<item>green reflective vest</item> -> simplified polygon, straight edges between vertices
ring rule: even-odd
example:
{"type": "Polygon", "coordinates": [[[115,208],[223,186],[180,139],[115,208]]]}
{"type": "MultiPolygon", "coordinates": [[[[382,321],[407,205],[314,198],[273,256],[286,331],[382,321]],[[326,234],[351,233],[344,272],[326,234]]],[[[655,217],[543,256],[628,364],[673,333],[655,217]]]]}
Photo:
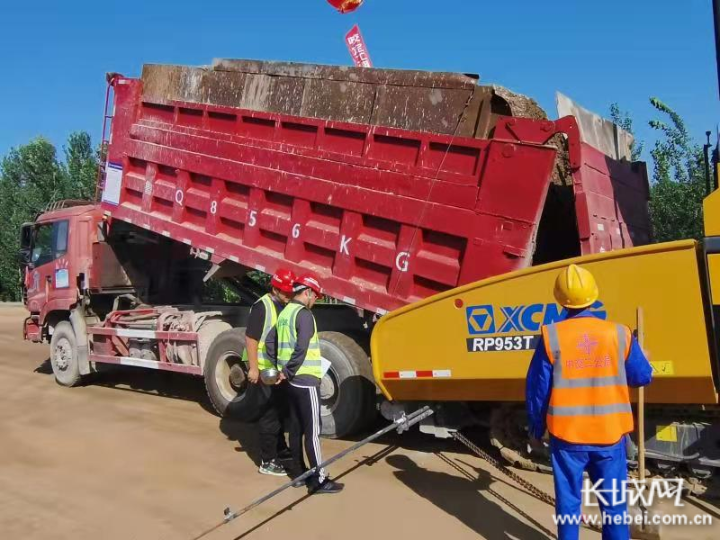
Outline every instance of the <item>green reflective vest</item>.
{"type": "MultiPolygon", "coordinates": [[[[291,301],[283,310],[279,316],[277,322],[278,349],[277,353],[278,367],[283,368],[287,365],[296,347],[297,341],[296,319],[298,314],[302,309],[307,309],[302,305],[291,301]]],[[[295,375],[310,375],[318,378],[322,378],[320,346],[316,323],[313,316],[314,332],[309,344],[307,353],[303,363],[297,371],[295,375]]]]}
{"type": "MultiPolygon", "coordinates": [[[[261,338],[258,343],[257,355],[258,359],[258,369],[262,370],[275,367],[272,361],[266,354],[266,342],[267,336],[272,328],[276,325],[278,318],[276,307],[270,294],[266,294],[257,301],[256,304],[262,302],[265,308],[265,316],[261,338]]],[[[242,361],[247,363],[249,359],[246,348],[242,355],[242,361]]]]}

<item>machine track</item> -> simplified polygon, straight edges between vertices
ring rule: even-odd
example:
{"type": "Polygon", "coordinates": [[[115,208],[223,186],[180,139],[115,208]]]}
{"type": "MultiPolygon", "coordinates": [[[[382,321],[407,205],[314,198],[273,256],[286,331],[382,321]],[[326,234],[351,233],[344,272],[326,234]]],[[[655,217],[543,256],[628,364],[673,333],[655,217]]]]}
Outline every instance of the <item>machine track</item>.
{"type": "MultiPolygon", "coordinates": [[[[497,448],[502,458],[513,466],[525,470],[552,473],[548,442],[545,438],[541,447],[532,447],[526,430],[527,423],[524,406],[516,404],[503,404],[492,409],[490,416],[490,425],[489,436],[491,445],[497,448]]],[[[685,479],[688,492],[693,495],[702,495],[713,498],[720,498],[720,469],[713,468],[708,475],[705,467],[699,469],[692,464],[668,459],[666,460],[655,457],[647,457],[646,466],[650,477],[669,477],[685,479]]],[[[668,406],[666,407],[652,407],[647,409],[647,418],[671,424],[677,422],[688,424],[694,423],[713,424],[720,423],[720,409],[711,409],[698,407],[668,406]]],[[[635,460],[636,447],[634,441],[629,452],[630,476],[637,476],[637,466],[635,460]]]]}

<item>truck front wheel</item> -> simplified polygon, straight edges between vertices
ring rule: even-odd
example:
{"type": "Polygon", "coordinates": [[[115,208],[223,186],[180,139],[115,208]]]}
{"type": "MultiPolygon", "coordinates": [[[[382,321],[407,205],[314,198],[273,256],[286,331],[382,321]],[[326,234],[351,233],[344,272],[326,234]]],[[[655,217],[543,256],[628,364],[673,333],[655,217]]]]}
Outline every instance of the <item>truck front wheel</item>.
{"type": "Polygon", "coordinates": [[[79,385],[82,379],[79,368],[77,346],[77,344],[74,331],[70,322],[62,321],[55,326],[50,343],[50,359],[53,372],[57,383],[64,386],[71,387],[79,385]]]}
{"type": "Polygon", "coordinates": [[[245,397],[248,384],[244,363],[242,361],[242,355],[245,348],[245,328],[237,328],[224,331],[213,340],[208,350],[204,366],[204,377],[207,393],[213,406],[220,416],[228,416],[231,412],[231,403],[234,410],[245,397]]]}

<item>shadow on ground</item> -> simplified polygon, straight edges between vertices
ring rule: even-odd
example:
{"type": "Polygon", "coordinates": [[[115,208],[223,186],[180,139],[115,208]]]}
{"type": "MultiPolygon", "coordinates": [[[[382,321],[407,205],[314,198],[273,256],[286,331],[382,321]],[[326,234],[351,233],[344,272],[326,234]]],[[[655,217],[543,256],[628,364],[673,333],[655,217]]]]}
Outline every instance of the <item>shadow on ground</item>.
{"type": "MultiPolygon", "coordinates": [[[[122,391],[135,392],[169,398],[196,402],[203,409],[212,414],[216,414],[208,398],[202,378],[188,375],[161,370],[153,370],[127,366],[118,366],[106,364],[98,364],[98,371],[86,377],[84,384],[88,386],[98,386],[122,391]]],[[[48,358],[35,369],[35,373],[46,375],[53,375],[50,359],[48,358]]]]}
{"type": "Polygon", "coordinates": [[[46,375],[52,375],[53,373],[50,358],[48,358],[37,367],[35,368],[34,373],[46,375]]]}
{"type": "MultiPolygon", "coordinates": [[[[89,386],[99,386],[116,390],[154,395],[162,397],[196,402],[203,409],[209,413],[218,416],[209,400],[202,378],[173,372],[104,364],[98,364],[99,371],[86,378],[85,384],[89,386]]],[[[416,427],[401,435],[393,431],[376,440],[377,444],[430,453],[450,450],[462,453],[469,453],[466,448],[452,440],[440,439],[419,432],[416,427]]],[[[231,440],[239,441],[238,451],[247,453],[249,457],[259,464],[258,444],[254,424],[238,420],[247,413],[239,414],[231,412],[230,417],[220,419],[219,429],[231,440]]],[[[340,439],[350,442],[357,442],[387,426],[388,422],[378,416],[376,421],[364,432],[340,439]]],[[[49,358],[35,368],[34,373],[52,376],[52,368],[49,358]]],[[[471,435],[473,440],[483,446],[487,439],[487,433],[481,430],[471,435]]]]}
{"type": "MultiPolygon", "coordinates": [[[[487,540],[506,540],[510,537],[526,540],[544,540],[555,536],[535,521],[533,528],[509,513],[493,500],[493,496],[500,499],[520,513],[524,514],[521,510],[495,492],[490,487],[494,480],[485,470],[477,469],[477,478],[462,468],[462,477],[442,472],[428,470],[420,466],[411,458],[405,455],[398,454],[387,457],[385,461],[397,471],[392,474],[418,495],[457,519],[487,540]]],[[[460,469],[450,459],[440,455],[441,459],[457,470],[460,469]]]]}
{"type": "Polygon", "coordinates": [[[710,515],[716,520],[720,520],[720,480],[715,480],[710,489],[703,495],[689,498],[691,504],[710,515]]]}
{"type": "Polygon", "coordinates": [[[221,418],[219,424],[220,431],[230,440],[237,442],[237,445],[234,450],[239,453],[245,453],[255,464],[259,466],[261,461],[257,425],[253,423],[248,423],[229,418],[221,418]]]}
{"type": "MultiPolygon", "coordinates": [[[[437,457],[461,474],[432,471],[419,466],[413,459],[405,455],[393,454],[399,447],[393,444],[381,449],[371,456],[367,456],[339,474],[336,478],[340,481],[361,467],[371,466],[383,460],[394,469],[394,476],[418,495],[454,517],[486,540],[506,540],[511,537],[526,540],[544,540],[556,538],[554,534],[532,518],[516,505],[492,489],[491,484],[498,481],[482,469],[472,467],[474,473],[459,465],[457,460],[452,460],[440,452],[436,453],[437,457]],[[532,526],[520,520],[495,501],[500,501],[518,515],[524,516],[532,526]]],[[[282,508],[266,519],[237,536],[234,540],[242,540],[305,501],[310,496],[304,493],[301,497],[282,508]]],[[[226,421],[221,424],[229,437],[252,438],[252,426],[226,421]]],[[[242,449],[247,441],[240,442],[242,449]]]]}
{"type": "MultiPolygon", "coordinates": [[[[394,452],[398,448],[394,446],[390,446],[381,449],[376,453],[361,460],[334,478],[337,480],[341,480],[352,473],[359,468],[365,466],[372,466],[394,452]]],[[[266,519],[237,536],[234,540],[240,540],[250,536],[253,532],[266,526],[275,519],[289,511],[294,509],[298,505],[305,501],[311,495],[305,494],[290,504],[282,508],[266,519]]]]}

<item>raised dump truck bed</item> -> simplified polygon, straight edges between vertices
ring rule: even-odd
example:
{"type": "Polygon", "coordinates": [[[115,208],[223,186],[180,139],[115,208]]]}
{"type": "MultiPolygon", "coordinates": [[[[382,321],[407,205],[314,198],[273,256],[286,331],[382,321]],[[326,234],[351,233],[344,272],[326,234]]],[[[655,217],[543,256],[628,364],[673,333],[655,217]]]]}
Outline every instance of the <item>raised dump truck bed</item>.
{"type": "Polygon", "coordinates": [[[534,259],[545,260],[642,243],[649,238],[646,232],[646,178],[626,162],[613,162],[581,141],[573,117],[553,121],[483,114],[474,80],[461,75],[319,67],[290,70],[286,64],[256,63],[252,81],[246,65],[218,62],[215,69],[147,66],[142,80],[114,76],[115,112],[102,197],[104,210],[112,216],[192,246],[217,264],[237,264],[271,273],[279,265],[318,273],[329,296],[380,314],[447,289],[532,265],[534,259]],[[322,110],[323,97],[336,97],[339,83],[372,88],[384,114],[369,113],[360,120],[395,125],[411,125],[418,130],[332,120],[349,114],[322,110]],[[566,134],[572,192],[548,194],[558,147],[548,143],[560,133],[566,134]],[[632,200],[638,234],[630,231],[617,203],[616,191],[632,200]],[[426,109],[391,113],[386,104],[405,102],[412,96],[427,96],[426,109]],[[468,106],[476,127],[482,116],[491,138],[474,138],[481,132],[467,127],[468,106]],[[453,102],[433,117],[432,99],[439,108],[451,91],[453,102]],[[285,114],[285,110],[313,113],[311,117],[285,114]],[[426,124],[407,120],[428,114],[426,124]],[[321,94],[309,100],[309,88],[321,94]]]}
{"type": "MultiPolygon", "coordinates": [[[[377,392],[367,352],[378,315],[469,283],[544,263],[648,242],[647,178],[642,164],[630,163],[615,126],[577,108],[554,122],[531,100],[499,88],[477,85],[477,78],[456,74],[221,60],[212,67],[146,66],[140,80],[112,74],[108,94],[113,111],[107,162],[98,184],[102,204],[50,209],[22,229],[23,270],[29,316],[24,325],[26,339],[50,342],[52,368],[58,383],[73,387],[100,364],[117,364],[203,376],[212,406],[221,414],[237,414],[247,388],[244,329],[250,307],[265,290],[245,275],[252,269],[271,272],[282,266],[319,273],[326,293],[342,302],[316,305],[321,354],[331,364],[321,383],[322,430],[328,436],[345,436],[371,424],[377,412],[377,392]],[[211,276],[227,285],[206,282],[211,276]]],[[[412,359],[380,357],[382,388],[414,400],[427,380],[401,386],[384,371],[454,379],[431,388],[477,397],[458,380],[473,375],[448,360],[443,364],[410,366],[412,359]]],[[[539,313],[529,310],[530,324],[535,324],[539,313]]],[[[394,327],[395,315],[382,328],[394,327]]]]}

